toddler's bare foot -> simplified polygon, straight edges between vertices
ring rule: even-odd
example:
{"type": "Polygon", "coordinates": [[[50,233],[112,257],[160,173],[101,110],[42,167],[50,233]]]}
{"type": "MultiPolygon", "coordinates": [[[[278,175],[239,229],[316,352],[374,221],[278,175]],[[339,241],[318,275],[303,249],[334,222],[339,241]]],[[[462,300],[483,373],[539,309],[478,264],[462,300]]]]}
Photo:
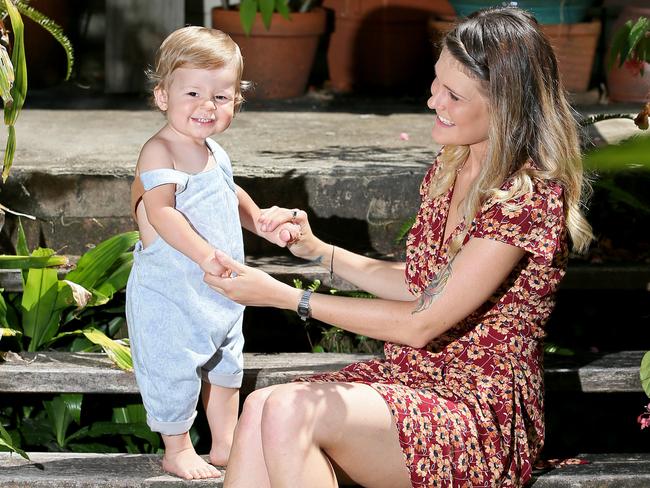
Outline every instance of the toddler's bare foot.
{"type": "Polygon", "coordinates": [[[209,455],[210,463],[215,466],[226,467],[227,465],[230,452],[230,445],[217,444],[213,444],[209,455]]]}
{"type": "Polygon", "coordinates": [[[185,479],[196,479],[217,478],[222,476],[222,473],[216,468],[204,460],[195,452],[193,448],[188,448],[175,451],[166,450],[162,462],[162,466],[165,471],[185,479]]]}

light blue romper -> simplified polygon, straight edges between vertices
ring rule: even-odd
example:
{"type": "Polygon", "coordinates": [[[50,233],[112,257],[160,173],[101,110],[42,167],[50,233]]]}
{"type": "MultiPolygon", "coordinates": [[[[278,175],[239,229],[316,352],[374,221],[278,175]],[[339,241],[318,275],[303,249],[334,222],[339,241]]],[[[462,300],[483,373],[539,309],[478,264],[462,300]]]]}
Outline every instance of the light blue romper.
{"type": "MultiPolygon", "coordinates": [[[[127,286],[126,313],[136,378],[147,413],[147,422],[151,429],[166,435],[177,435],[188,431],[195,417],[202,379],[212,384],[232,388],[240,388],[243,376],[243,349],[242,320],[244,307],[220,295],[204,283],[202,270],[196,263],[158,237],[146,250],[139,241],[134,251],[134,262],[127,286]]],[[[176,207],[188,220],[196,231],[212,245],[242,263],[244,259],[243,241],[236,193],[229,156],[215,141],[205,139],[217,163],[216,167],[197,174],[189,174],[173,169],[160,169],[143,172],[140,176],[145,192],[162,184],[176,183],[176,207]]]]}

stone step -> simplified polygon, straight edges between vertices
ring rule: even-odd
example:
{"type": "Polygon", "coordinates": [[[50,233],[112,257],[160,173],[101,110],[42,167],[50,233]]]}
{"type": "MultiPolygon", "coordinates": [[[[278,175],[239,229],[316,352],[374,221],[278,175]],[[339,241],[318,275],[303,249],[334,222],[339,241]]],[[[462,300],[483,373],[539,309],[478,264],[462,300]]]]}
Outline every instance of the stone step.
{"type": "MultiPolygon", "coordinates": [[[[312,226],[324,238],[345,246],[387,254],[402,252],[402,246],[394,242],[399,229],[415,212],[419,203],[419,184],[438,147],[431,141],[432,114],[426,109],[424,96],[421,103],[410,113],[379,114],[381,103],[366,108],[373,113],[322,112],[317,106],[277,111],[245,111],[237,116],[227,132],[216,138],[232,158],[235,180],[263,207],[275,204],[309,211],[312,226]],[[408,132],[408,141],[399,136],[408,132]]],[[[164,117],[152,110],[65,110],[25,109],[16,123],[17,143],[14,168],[2,189],[2,203],[12,209],[37,216],[37,221],[24,220],[28,241],[34,245],[41,243],[69,254],[81,254],[91,245],[117,233],[133,229],[129,206],[129,188],[136,160],[142,144],[163,125],[164,117]]],[[[590,140],[597,143],[614,142],[638,132],[632,121],[619,119],[601,122],[588,130],[590,140]]],[[[606,111],[634,113],[639,108],[633,105],[577,107],[584,116],[606,111]]],[[[3,231],[5,243],[14,242],[15,219],[7,214],[7,224],[3,231]]],[[[247,236],[247,251],[257,254],[270,247],[247,236]]],[[[5,147],[5,131],[0,131],[0,149],[5,147]]]]}
{"type": "MultiPolygon", "coordinates": [[[[42,352],[38,353],[6,353],[4,362],[0,362],[0,393],[110,393],[133,394],[139,392],[133,373],[117,369],[105,354],[95,353],[42,352]]],[[[626,351],[617,353],[589,354],[571,357],[546,355],[545,382],[547,391],[567,391],[590,393],[636,393],[642,391],[639,375],[639,368],[644,351],[626,351]]],[[[281,353],[273,354],[245,353],[244,358],[245,370],[242,391],[244,395],[256,389],[290,381],[299,376],[335,370],[353,362],[373,357],[359,354],[315,353],[281,353]]]]}
{"type": "MultiPolygon", "coordinates": [[[[581,264],[570,264],[565,277],[561,283],[561,290],[627,290],[650,291],[650,264],[623,265],[581,264]]],[[[261,269],[285,283],[292,283],[294,279],[300,279],[305,286],[317,280],[327,287],[345,291],[358,290],[355,286],[335,275],[331,281],[328,270],[314,264],[285,255],[286,256],[269,256],[259,257],[248,256],[246,260],[247,264],[261,269]]],[[[19,270],[0,269],[0,288],[10,292],[17,292],[22,291],[22,284],[19,270]]],[[[72,257],[70,262],[76,262],[77,257],[72,257]]],[[[66,271],[61,271],[60,276],[64,276],[66,271]]]]}
{"type": "MultiPolygon", "coordinates": [[[[107,487],[123,488],[138,487],[172,487],[203,486],[222,487],[222,480],[206,480],[186,481],[164,473],[160,466],[160,455],[72,453],[35,453],[29,453],[31,460],[26,460],[16,455],[0,452],[0,488],[55,488],[65,487],[84,488],[107,487]]],[[[557,468],[537,471],[529,488],[647,488],[650,484],[650,453],[638,454],[582,454],[576,457],[588,464],[568,465],[557,468]]]]}

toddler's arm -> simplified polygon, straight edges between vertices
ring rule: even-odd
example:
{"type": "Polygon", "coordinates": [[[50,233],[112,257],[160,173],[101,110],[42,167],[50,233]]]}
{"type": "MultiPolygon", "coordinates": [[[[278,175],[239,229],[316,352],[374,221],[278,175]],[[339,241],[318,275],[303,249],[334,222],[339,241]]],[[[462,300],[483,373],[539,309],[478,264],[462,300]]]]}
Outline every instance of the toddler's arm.
{"type": "MultiPolygon", "coordinates": [[[[142,198],[148,221],[162,239],[198,264],[204,272],[217,275],[221,275],[225,270],[214,258],[215,249],[196,232],[183,214],[175,208],[175,184],[170,183],[160,185],[145,192],[142,198]]],[[[139,173],[155,169],[166,168],[173,169],[173,162],[171,156],[162,144],[155,141],[150,141],[142,148],[137,167],[139,173]]]]}
{"type": "Polygon", "coordinates": [[[268,232],[262,229],[258,221],[261,214],[261,210],[246,191],[237,185],[237,194],[239,202],[239,213],[242,227],[267,240],[281,247],[286,247],[287,243],[291,242],[299,236],[300,226],[293,223],[289,220],[272,231],[268,232]]]}

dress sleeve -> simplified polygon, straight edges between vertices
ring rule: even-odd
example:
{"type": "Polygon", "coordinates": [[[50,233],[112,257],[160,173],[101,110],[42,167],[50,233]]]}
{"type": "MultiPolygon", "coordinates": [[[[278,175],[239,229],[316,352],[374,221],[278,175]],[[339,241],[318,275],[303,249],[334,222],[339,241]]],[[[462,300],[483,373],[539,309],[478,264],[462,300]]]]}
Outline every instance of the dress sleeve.
{"type": "Polygon", "coordinates": [[[468,238],[481,238],[494,240],[518,247],[531,254],[537,263],[550,265],[555,254],[559,250],[565,231],[565,222],[562,189],[556,185],[544,186],[544,183],[535,184],[533,192],[507,201],[486,204],[474,220],[472,228],[468,234],[468,238]]]}

